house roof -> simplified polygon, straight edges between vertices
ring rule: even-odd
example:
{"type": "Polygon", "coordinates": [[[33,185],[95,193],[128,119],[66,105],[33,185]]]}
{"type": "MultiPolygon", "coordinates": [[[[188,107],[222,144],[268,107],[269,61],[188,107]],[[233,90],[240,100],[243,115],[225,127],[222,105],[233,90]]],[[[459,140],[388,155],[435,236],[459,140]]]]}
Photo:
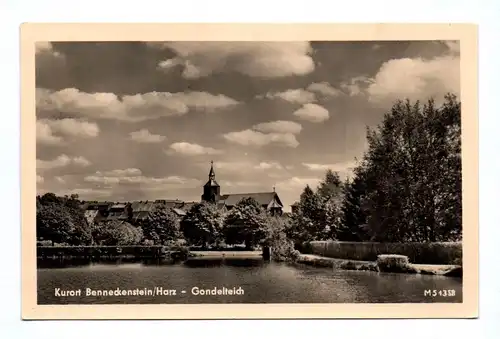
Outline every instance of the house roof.
{"type": "Polygon", "coordinates": [[[145,219],[149,216],[150,212],[148,211],[139,211],[137,212],[133,212],[132,215],[132,220],[136,221],[139,220],[143,220],[145,219]]]}
{"type": "Polygon", "coordinates": [[[275,192],[261,192],[259,193],[252,193],[230,194],[226,194],[221,196],[221,200],[223,200],[226,206],[234,206],[240,201],[245,198],[252,198],[257,201],[261,205],[267,205],[271,203],[276,198],[277,207],[282,207],[281,201],[275,192]]]}
{"type": "Polygon", "coordinates": [[[175,208],[172,209],[174,213],[175,213],[179,216],[183,216],[186,215],[186,211],[181,209],[175,208]]]}
{"type": "Polygon", "coordinates": [[[145,211],[147,212],[152,211],[154,210],[155,202],[153,201],[136,201],[131,203],[132,212],[141,212],[145,211]]]}

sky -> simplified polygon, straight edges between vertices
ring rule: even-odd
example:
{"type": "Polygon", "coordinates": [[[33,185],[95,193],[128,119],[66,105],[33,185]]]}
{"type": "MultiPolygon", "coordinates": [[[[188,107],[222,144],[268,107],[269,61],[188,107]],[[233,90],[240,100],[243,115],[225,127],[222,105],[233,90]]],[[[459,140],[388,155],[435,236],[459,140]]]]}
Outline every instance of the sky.
{"type": "Polygon", "coordinates": [[[285,212],[297,200],[305,185],[316,187],[328,168],[337,171],[342,178],[349,175],[366,148],[366,127],[375,127],[397,99],[424,100],[434,97],[438,104],[447,92],[460,96],[460,66],[459,43],[454,41],[278,42],[37,42],[36,47],[37,193],[78,194],[81,199],[117,201],[172,199],[200,201],[203,185],[207,180],[211,160],[223,194],[236,193],[269,192],[275,188],[285,206],[285,212]]]}

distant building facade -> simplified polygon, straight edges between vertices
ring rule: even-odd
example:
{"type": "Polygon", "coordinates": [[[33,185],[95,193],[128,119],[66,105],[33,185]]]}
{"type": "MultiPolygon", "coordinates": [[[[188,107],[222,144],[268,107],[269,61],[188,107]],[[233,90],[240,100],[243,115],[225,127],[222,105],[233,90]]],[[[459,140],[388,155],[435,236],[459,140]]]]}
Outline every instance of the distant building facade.
{"type": "MultiPolygon", "coordinates": [[[[105,220],[115,220],[128,221],[135,223],[145,220],[158,207],[165,207],[170,209],[180,218],[186,214],[196,202],[185,202],[181,200],[168,200],[160,199],[149,201],[117,202],[83,202],[82,207],[85,211],[85,216],[89,225],[105,220]]],[[[268,192],[241,193],[235,194],[221,194],[221,186],[216,182],[214,169],[212,161],[207,181],[203,188],[203,192],[201,196],[201,201],[212,203],[221,209],[230,210],[243,199],[248,198],[252,198],[264,209],[270,214],[281,216],[283,213],[283,205],[276,191],[268,192]]]]}

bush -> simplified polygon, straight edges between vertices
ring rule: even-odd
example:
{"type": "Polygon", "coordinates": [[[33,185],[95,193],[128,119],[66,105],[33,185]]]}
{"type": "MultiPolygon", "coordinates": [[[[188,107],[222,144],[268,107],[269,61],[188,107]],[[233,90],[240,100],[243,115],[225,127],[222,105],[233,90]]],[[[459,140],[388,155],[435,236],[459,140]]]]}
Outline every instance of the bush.
{"type": "Polygon", "coordinates": [[[388,243],[366,242],[348,242],[326,241],[312,241],[309,245],[311,248],[311,254],[321,255],[327,257],[352,260],[369,261],[376,261],[379,254],[389,253],[408,256],[410,263],[421,264],[450,264],[461,265],[462,259],[462,246],[461,242],[438,243],[388,243]]]}
{"type": "Polygon", "coordinates": [[[381,272],[406,272],[409,264],[409,260],[407,256],[399,255],[393,255],[387,254],[389,255],[379,255],[377,259],[377,266],[381,272]]]}

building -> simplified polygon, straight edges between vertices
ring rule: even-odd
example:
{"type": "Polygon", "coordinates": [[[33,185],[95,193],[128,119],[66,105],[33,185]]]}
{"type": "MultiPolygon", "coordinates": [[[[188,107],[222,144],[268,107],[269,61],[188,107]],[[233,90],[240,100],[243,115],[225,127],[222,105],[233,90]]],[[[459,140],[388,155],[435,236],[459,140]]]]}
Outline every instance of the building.
{"type": "Polygon", "coordinates": [[[260,206],[273,215],[282,215],[283,204],[274,188],[272,192],[239,193],[235,194],[225,194],[221,195],[220,191],[220,187],[215,178],[215,172],[213,166],[213,162],[211,162],[208,181],[206,183],[203,187],[203,193],[201,197],[202,201],[205,201],[217,204],[218,207],[230,210],[243,199],[249,198],[253,198],[260,206]]]}
{"type": "MultiPolygon", "coordinates": [[[[159,199],[160,200],[124,202],[88,202],[83,204],[82,207],[85,211],[85,215],[89,224],[104,220],[127,220],[133,223],[139,222],[146,219],[157,207],[165,207],[171,209],[179,218],[183,217],[196,202],[186,202],[177,199],[173,200],[169,200],[159,199]]],[[[216,182],[214,169],[212,161],[207,181],[203,188],[203,192],[201,196],[201,201],[212,203],[222,209],[230,210],[243,199],[248,198],[253,198],[260,206],[273,215],[283,215],[283,205],[279,197],[274,188],[271,192],[238,193],[236,194],[221,194],[221,186],[216,182]]]]}

